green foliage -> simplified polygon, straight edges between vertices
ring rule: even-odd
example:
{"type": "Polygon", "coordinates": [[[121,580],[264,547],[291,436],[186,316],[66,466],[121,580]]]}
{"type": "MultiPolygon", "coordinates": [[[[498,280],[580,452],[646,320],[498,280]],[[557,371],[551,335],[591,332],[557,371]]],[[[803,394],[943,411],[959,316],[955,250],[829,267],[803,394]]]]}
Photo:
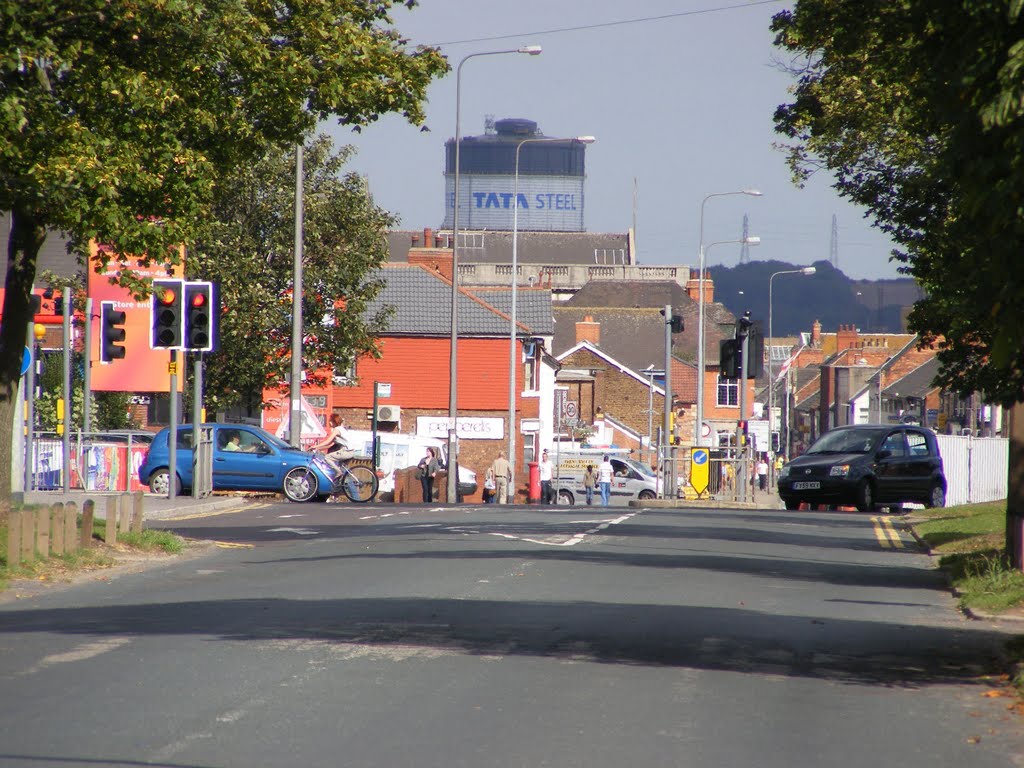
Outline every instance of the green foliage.
{"type": "Polygon", "coordinates": [[[916,278],[927,293],[910,315],[910,328],[939,345],[940,383],[963,394],[983,390],[989,400],[1007,405],[1024,400],[1024,273],[1019,269],[1024,213],[1019,193],[1024,186],[1024,102],[1019,74],[1024,66],[1024,29],[1020,3],[997,0],[921,3],[868,0],[858,3],[835,3],[828,0],[799,0],[792,11],[780,12],[773,20],[777,46],[793,56],[789,64],[797,79],[791,103],[780,106],[775,116],[777,130],[788,139],[789,163],[798,182],[822,167],[834,174],[837,191],[868,210],[877,225],[897,242],[901,271],[916,278]]]}
{"type": "MultiPolygon", "coordinates": [[[[213,214],[190,257],[188,274],[217,283],[223,308],[219,327],[220,351],[206,356],[206,405],[213,410],[239,405],[259,408],[265,386],[281,384],[291,365],[291,293],[294,258],[294,231],[295,150],[270,151],[259,163],[239,168],[220,183],[213,214]]],[[[374,338],[385,318],[364,318],[368,302],[379,293],[383,282],[375,273],[388,258],[385,235],[395,219],[373,204],[364,180],[355,173],[342,173],[350,148],[334,154],[330,139],[320,136],[304,149],[303,360],[308,382],[321,383],[335,371],[344,371],[357,356],[375,351],[374,338]]]]}

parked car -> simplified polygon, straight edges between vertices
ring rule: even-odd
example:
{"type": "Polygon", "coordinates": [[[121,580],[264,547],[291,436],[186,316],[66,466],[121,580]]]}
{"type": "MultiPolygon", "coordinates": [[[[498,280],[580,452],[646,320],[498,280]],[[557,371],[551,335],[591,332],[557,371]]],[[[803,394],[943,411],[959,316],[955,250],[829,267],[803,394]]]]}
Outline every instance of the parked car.
{"type": "MultiPolygon", "coordinates": [[[[212,482],[214,490],[281,491],[291,501],[302,502],[317,498],[326,498],[338,473],[319,455],[313,455],[293,447],[259,427],[245,424],[217,423],[202,425],[212,429],[212,482]]],[[[157,495],[167,495],[170,486],[169,455],[169,427],[156,434],[138,471],[139,480],[157,495]]],[[[177,429],[175,486],[177,494],[190,490],[193,480],[192,425],[179,425],[177,429]]]]}
{"type": "Polygon", "coordinates": [[[896,505],[907,502],[920,503],[929,508],[945,506],[946,480],[936,438],[931,430],[917,426],[868,424],[839,427],[824,434],[803,454],[784,465],[778,476],[778,491],[787,509],[797,509],[801,503],[835,505],[853,505],[864,512],[883,506],[896,505]]]}

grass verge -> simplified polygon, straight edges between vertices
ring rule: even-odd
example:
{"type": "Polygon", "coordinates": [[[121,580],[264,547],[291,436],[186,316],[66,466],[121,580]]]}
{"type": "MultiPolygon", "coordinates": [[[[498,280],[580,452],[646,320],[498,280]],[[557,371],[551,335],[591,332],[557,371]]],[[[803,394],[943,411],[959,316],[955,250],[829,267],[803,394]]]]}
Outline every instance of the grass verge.
{"type": "MultiPolygon", "coordinates": [[[[170,532],[155,530],[144,530],[140,533],[120,533],[117,546],[110,546],[105,543],[106,521],[102,519],[95,520],[91,546],[69,553],[44,557],[37,555],[33,558],[11,565],[7,560],[8,527],[6,514],[0,511],[0,591],[7,590],[11,581],[25,579],[41,581],[63,581],[80,572],[114,567],[124,553],[157,553],[178,554],[185,549],[185,541],[170,532]]],[[[34,509],[27,505],[24,509],[34,509]]]]}
{"type": "Polygon", "coordinates": [[[1024,572],[1011,568],[1005,550],[1006,505],[1004,501],[915,511],[912,520],[912,527],[933,552],[940,555],[940,564],[949,574],[952,586],[956,589],[962,607],[994,613],[1001,613],[1024,606],[1024,572]]]}

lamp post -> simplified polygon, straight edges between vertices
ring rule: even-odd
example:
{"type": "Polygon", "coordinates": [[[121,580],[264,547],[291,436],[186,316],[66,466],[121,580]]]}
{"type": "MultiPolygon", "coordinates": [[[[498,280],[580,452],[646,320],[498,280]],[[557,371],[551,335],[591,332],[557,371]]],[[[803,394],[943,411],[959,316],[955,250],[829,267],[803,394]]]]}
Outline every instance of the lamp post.
{"type": "Polygon", "coordinates": [[[705,255],[712,247],[724,244],[741,244],[751,246],[758,246],[762,239],[758,236],[748,236],[742,238],[711,242],[705,248],[705,255]]]}
{"type": "MultiPolygon", "coordinates": [[[[769,282],[768,335],[767,348],[768,396],[768,411],[769,443],[773,432],[774,412],[774,393],[775,383],[772,368],[772,342],[773,338],[772,321],[772,302],[773,280],[780,275],[794,274],[813,275],[816,271],[814,265],[800,269],[779,271],[770,275],[769,282]]],[[[775,461],[769,463],[769,484],[773,485],[775,481],[775,461]]]]}
{"type": "Polygon", "coordinates": [[[463,56],[456,70],[456,96],[454,182],[454,205],[452,225],[452,272],[450,330],[450,357],[449,386],[447,499],[449,503],[457,503],[457,468],[456,457],[457,435],[457,387],[458,289],[458,224],[460,201],[461,87],[461,75],[463,66],[470,58],[516,53],[524,53],[532,56],[542,53],[542,47],[537,44],[517,48],[473,53],[463,56]]]}
{"type": "MultiPolygon", "coordinates": [[[[514,484],[516,475],[516,446],[515,441],[516,401],[516,353],[517,299],[517,279],[518,261],[517,257],[518,227],[519,168],[520,152],[523,145],[529,143],[556,142],[566,140],[552,137],[524,138],[517,143],[515,154],[513,208],[512,263],[511,288],[510,335],[509,364],[509,416],[508,457],[514,484]]],[[[570,140],[582,144],[592,144],[596,139],[592,136],[581,136],[570,140]]]]}
{"type": "Polygon", "coordinates": [[[754,189],[744,189],[735,191],[719,193],[712,193],[704,197],[701,204],[700,217],[699,243],[698,312],[698,351],[697,401],[695,416],[695,430],[694,441],[695,445],[703,445],[702,432],[704,413],[704,383],[706,363],[705,359],[704,286],[705,260],[706,247],[704,243],[704,210],[707,201],[713,197],[739,195],[761,196],[761,191],[754,189]]]}

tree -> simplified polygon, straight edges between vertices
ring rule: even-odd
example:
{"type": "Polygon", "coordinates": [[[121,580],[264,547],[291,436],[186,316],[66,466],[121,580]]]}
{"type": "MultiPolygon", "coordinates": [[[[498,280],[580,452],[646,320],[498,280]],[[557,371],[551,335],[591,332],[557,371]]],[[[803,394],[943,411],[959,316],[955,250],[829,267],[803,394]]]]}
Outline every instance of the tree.
{"type": "Polygon", "coordinates": [[[981,390],[989,400],[1013,407],[1006,550],[1014,567],[1024,567],[1024,425],[1016,423],[1024,414],[1024,270],[1020,270],[1024,222],[1024,3],[1019,0],[937,0],[931,3],[884,0],[799,0],[794,8],[773,17],[776,44],[796,58],[798,75],[792,103],[780,106],[775,115],[777,129],[791,141],[788,159],[798,181],[820,166],[835,174],[838,192],[867,208],[869,216],[901,246],[894,255],[927,291],[911,313],[910,325],[927,343],[937,341],[941,367],[937,382],[964,395],[981,390]]]}
{"type": "MultiPolygon", "coordinates": [[[[187,274],[217,283],[223,308],[219,325],[220,351],[206,356],[206,407],[261,407],[264,386],[281,385],[290,368],[294,218],[295,154],[292,148],[271,151],[257,164],[238,169],[220,185],[208,229],[199,237],[187,274]]],[[[321,136],[304,149],[304,170],[303,359],[308,381],[319,383],[334,370],[343,373],[358,356],[375,352],[374,339],[386,317],[364,318],[367,303],[379,293],[383,282],[373,274],[387,259],[386,230],[396,222],[392,216],[372,203],[364,180],[355,173],[341,174],[351,148],[334,154],[330,138],[321,136]]]]}
{"type": "MultiPolygon", "coordinates": [[[[374,121],[382,113],[401,112],[415,125],[423,121],[422,103],[429,81],[447,71],[447,64],[435,48],[410,48],[391,26],[389,11],[399,0],[321,0],[315,3],[181,0],[152,3],[112,0],[0,0],[0,209],[12,213],[0,347],[0,499],[9,496],[11,485],[11,438],[21,349],[24,343],[37,256],[48,227],[64,232],[77,253],[84,253],[90,239],[108,244],[113,253],[143,254],[153,262],[175,262],[174,246],[192,243],[206,215],[219,180],[231,169],[251,163],[273,145],[295,145],[320,121],[333,117],[353,128],[374,121]]],[[[148,288],[123,273],[119,281],[144,295],[148,288]]]]}

